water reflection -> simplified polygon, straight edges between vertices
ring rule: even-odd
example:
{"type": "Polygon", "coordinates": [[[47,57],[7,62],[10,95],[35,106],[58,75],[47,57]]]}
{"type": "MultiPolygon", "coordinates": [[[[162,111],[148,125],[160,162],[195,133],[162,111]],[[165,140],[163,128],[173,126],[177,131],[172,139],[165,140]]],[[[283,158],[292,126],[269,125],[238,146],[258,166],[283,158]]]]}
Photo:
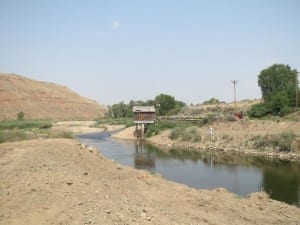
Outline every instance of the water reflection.
{"type": "Polygon", "coordinates": [[[300,206],[300,166],[294,163],[284,163],[280,168],[276,167],[265,167],[263,171],[264,172],[263,181],[263,186],[266,192],[269,193],[271,198],[276,199],[280,201],[284,201],[290,204],[300,206]]]}
{"type": "Polygon", "coordinates": [[[134,167],[138,169],[142,169],[154,172],[155,170],[155,155],[145,147],[144,143],[140,141],[136,141],[135,144],[135,154],[134,167]]]}
{"type": "Polygon", "coordinates": [[[102,134],[82,135],[78,137],[81,141],[89,145],[93,145],[101,150],[102,154],[107,157],[115,160],[120,163],[134,167],[138,169],[143,169],[155,173],[160,173],[167,179],[177,182],[182,183],[195,188],[210,189],[222,187],[239,195],[245,196],[250,193],[265,190],[274,199],[296,205],[300,208],[300,163],[284,163],[279,160],[271,161],[262,158],[242,156],[238,154],[227,154],[207,152],[196,153],[174,149],[168,152],[160,150],[153,146],[141,141],[135,142],[127,142],[115,140],[109,137],[108,133],[100,133],[102,134]]]}

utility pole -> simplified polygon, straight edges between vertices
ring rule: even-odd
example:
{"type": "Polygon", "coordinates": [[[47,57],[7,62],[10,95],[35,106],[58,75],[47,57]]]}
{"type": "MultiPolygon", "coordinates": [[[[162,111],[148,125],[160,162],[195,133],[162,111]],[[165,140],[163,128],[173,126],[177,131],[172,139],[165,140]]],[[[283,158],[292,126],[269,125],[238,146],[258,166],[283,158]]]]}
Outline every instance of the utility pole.
{"type": "Polygon", "coordinates": [[[233,83],[234,87],[234,97],[235,109],[237,107],[237,103],[236,94],[236,85],[238,81],[239,80],[232,80],[231,82],[233,83]]]}
{"type": "Polygon", "coordinates": [[[295,104],[296,108],[298,108],[298,99],[299,85],[298,87],[299,83],[298,78],[299,72],[297,72],[296,79],[296,83],[295,81],[296,85],[296,106],[295,104]]]}

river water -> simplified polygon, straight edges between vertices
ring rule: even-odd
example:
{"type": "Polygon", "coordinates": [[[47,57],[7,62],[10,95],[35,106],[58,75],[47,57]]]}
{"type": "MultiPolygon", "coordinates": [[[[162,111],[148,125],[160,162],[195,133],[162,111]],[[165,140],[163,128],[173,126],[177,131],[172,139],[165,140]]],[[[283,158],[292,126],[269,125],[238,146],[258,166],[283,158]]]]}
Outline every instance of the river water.
{"type": "Polygon", "coordinates": [[[204,153],[190,153],[177,150],[173,150],[169,153],[166,153],[153,146],[141,141],[131,142],[122,141],[111,138],[108,132],[79,135],[78,139],[83,143],[94,146],[99,149],[104,156],[114,160],[122,164],[160,174],[165,178],[176,182],[185,184],[191,187],[202,189],[212,189],[220,187],[224,187],[229,191],[241,196],[246,196],[251,193],[263,190],[269,194],[271,198],[291,204],[300,207],[300,163],[296,163],[264,160],[265,159],[236,155],[204,153]]]}

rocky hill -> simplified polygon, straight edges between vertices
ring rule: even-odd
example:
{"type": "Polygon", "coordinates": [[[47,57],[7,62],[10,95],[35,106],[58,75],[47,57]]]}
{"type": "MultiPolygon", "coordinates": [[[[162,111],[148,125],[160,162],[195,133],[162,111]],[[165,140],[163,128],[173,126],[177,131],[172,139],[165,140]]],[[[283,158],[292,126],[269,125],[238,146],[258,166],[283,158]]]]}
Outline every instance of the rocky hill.
{"type": "Polygon", "coordinates": [[[16,119],[19,112],[24,112],[26,119],[42,119],[65,120],[89,120],[98,118],[103,116],[105,112],[105,107],[101,106],[95,101],[83,97],[72,91],[68,88],[63,86],[51,83],[33,80],[19,75],[11,74],[0,74],[0,120],[5,120],[16,119]]]}

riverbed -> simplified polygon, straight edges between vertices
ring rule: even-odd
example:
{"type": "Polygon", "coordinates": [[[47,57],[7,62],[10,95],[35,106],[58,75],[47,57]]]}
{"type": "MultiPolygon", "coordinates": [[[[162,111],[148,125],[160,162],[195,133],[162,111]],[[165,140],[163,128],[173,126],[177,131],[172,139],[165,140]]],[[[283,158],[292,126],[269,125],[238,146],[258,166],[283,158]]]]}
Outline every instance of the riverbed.
{"type": "Polygon", "coordinates": [[[264,191],[268,193],[271,198],[291,204],[300,207],[300,163],[294,162],[268,161],[259,158],[247,157],[239,155],[232,155],[205,153],[193,153],[185,152],[175,149],[167,153],[149,144],[142,141],[122,141],[111,138],[109,132],[87,134],[79,135],[78,139],[85,144],[94,146],[101,151],[103,155],[124,165],[128,165],[137,169],[142,169],[156,174],[160,174],[165,178],[198,189],[212,189],[220,187],[224,187],[229,191],[235,193],[240,196],[246,196],[250,193],[264,191]]]}

